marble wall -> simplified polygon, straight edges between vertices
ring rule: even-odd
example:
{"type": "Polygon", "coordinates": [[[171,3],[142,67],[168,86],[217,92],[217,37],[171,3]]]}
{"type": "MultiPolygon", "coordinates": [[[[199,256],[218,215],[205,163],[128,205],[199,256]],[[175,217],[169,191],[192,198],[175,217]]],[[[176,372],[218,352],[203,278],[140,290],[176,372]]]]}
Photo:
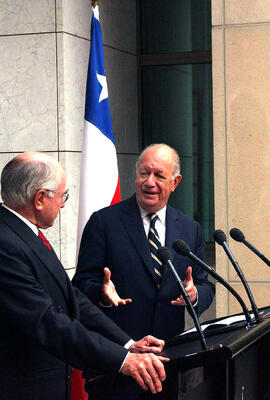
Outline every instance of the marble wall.
{"type": "MultiPolygon", "coordinates": [[[[17,153],[30,150],[45,151],[57,158],[66,170],[70,195],[69,200],[57,219],[55,226],[48,231],[47,236],[58,253],[70,276],[73,275],[76,262],[76,231],[78,204],[80,158],[84,125],[84,111],[85,89],[90,43],[91,0],[2,0],[0,4],[0,91],[1,95],[0,110],[0,169],[17,153]]],[[[112,2],[108,0],[102,0],[100,7],[100,20],[103,32],[104,50],[113,128],[118,156],[122,198],[127,198],[133,191],[134,167],[139,148],[138,122],[136,0],[112,2]]]]}
{"type": "MultiPolygon", "coordinates": [[[[242,230],[247,240],[255,245],[263,253],[270,258],[270,209],[269,205],[270,157],[270,73],[270,4],[268,0],[214,0],[212,4],[213,81],[215,178],[215,220],[216,228],[223,229],[227,235],[229,245],[248,281],[258,306],[262,307],[270,304],[270,269],[245,246],[230,239],[229,232],[233,226],[242,230]]],[[[216,269],[240,294],[245,300],[249,304],[236,272],[230,264],[221,247],[217,245],[216,269]]],[[[226,290],[217,285],[216,308],[217,306],[217,316],[240,311],[239,305],[226,290]]]]}

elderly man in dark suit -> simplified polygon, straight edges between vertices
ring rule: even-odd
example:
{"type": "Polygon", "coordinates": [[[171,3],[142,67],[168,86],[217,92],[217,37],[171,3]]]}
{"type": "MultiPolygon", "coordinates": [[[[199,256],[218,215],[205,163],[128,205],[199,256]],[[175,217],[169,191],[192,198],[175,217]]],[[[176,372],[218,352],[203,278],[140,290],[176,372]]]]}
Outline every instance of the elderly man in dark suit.
{"type": "MultiPolygon", "coordinates": [[[[93,213],[85,227],[81,243],[76,275],[73,282],[79,288],[124,330],[137,339],[147,332],[164,339],[172,337],[184,331],[184,302],[179,292],[171,273],[160,265],[155,253],[157,247],[166,245],[172,252],[174,265],[184,284],[187,292],[199,315],[208,308],[212,301],[215,292],[214,287],[207,279],[207,273],[200,266],[184,257],[176,254],[172,247],[173,241],[178,238],[185,239],[194,254],[203,259],[205,243],[199,224],[167,204],[170,195],[181,181],[179,156],[175,150],[164,144],[155,144],[145,149],[139,157],[136,167],[136,194],[127,200],[93,213]]],[[[111,398],[109,386],[92,387],[92,398],[113,400],[147,398],[151,396],[134,393],[126,398],[125,385],[126,379],[117,379],[113,382],[115,396],[111,398]]],[[[172,368],[166,382],[168,391],[159,396],[163,399],[177,399],[176,373],[172,368]]]]}
{"type": "Polygon", "coordinates": [[[95,375],[120,372],[136,379],[143,389],[149,388],[155,394],[163,388],[161,382],[166,378],[162,361],[169,360],[152,354],[138,354],[134,352],[149,351],[160,352],[163,346],[163,342],[150,336],[135,342],[93,304],[78,289],[73,288],[61,264],[49,243],[39,229],[45,229],[52,226],[57,215],[68,197],[65,174],[59,163],[46,154],[32,152],[18,155],[4,167],[1,177],[1,193],[4,204],[0,205],[0,314],[1,318],[0,341],[0,400],[67,400],[69,396],[69,387],[70,365],[87,371],[87,375],[95,375]]]}

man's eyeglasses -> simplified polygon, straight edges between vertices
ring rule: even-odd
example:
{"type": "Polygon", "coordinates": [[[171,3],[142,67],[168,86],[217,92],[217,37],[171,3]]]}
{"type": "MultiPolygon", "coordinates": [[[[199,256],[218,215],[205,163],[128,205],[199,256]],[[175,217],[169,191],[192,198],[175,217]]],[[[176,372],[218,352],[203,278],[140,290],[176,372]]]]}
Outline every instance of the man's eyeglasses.
{"type": "Polygon", "coordinates": [[[67,189],[63,194],[59,194],[58,192],[51,190],[47,189],[43,189],[46,190],[48,192],[54,193],[54,194],[59,196],[60,198],[61,196],[64,203],[68,200],[69,196],[69,190],[67,189]]]}

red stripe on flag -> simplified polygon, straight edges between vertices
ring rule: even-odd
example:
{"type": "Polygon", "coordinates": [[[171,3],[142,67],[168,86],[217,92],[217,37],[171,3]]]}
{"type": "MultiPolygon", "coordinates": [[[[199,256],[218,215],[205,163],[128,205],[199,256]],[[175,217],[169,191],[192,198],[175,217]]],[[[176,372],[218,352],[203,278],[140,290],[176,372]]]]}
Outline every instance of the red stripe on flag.
{"type": "Polygon", "coordinates": [[[118,181],[116,189],[112,200],[110,204],[111,205],[115,204],[121,201],[120,185],[120,180],[118,175],[118,181]]]}
{"type": "Polygon", "coordinates": [[[84,391],[85,380],[86,379],[82,378],[82,371],[74,368],[72,371],[71,378],[71,399],[82,400],[88,400],[88,394],[84,391]]]}

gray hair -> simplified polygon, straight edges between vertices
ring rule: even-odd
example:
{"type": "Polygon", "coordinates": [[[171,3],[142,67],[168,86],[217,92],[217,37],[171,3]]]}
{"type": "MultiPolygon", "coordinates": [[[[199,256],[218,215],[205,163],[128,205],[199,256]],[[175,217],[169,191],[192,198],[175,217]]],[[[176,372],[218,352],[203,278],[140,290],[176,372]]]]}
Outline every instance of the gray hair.
{"type": "Polygon", "coordinates": [[[172,158],[173,164],[173,178],[174,178],[178,175],[180,175],[180,157],[178,153],[175,149],[168,145],[164,143],[159,143],[157,144],[152,144],[146,147],[141,153],[138,158],[136,162],[136,173],[138,170],[139,166],[141,162],[141,160],[145,153],[147,151],[151,148],[157,147],[155,148],[161,148],[167,150],[170,154],[172,158]]]}
{"type": "MultiPolygon", "coordinates": [[[[62,179],[61,170],[56,160],[44,154],[43,159],[33,158],[25,158],[21,155],[18,155],[6,164],[2,171],[1,178],[1,194],[3,202],[12,208],[23,208],[29,204],[34,197],[37,191],[41,189],[46,189],[52,191],[56,191],[61,183],[62,179]]],[[[53,196],[53,193],[48,192],[48,196],[53,196]]],[[[40,153],[32,153],[36,155],[40,153]]]]}

